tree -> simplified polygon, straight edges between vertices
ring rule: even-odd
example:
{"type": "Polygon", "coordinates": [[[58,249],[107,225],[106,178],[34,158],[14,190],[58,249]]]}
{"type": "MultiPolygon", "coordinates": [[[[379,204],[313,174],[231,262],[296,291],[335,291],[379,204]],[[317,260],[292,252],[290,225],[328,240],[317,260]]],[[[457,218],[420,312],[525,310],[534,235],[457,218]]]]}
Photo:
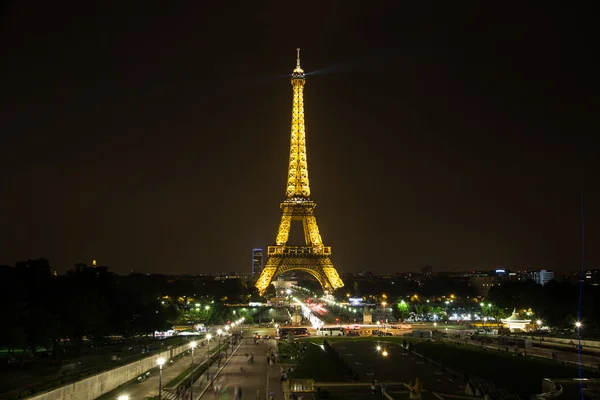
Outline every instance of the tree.
{"type": "Polygon", "coordinates": [[[409,303],[404,301],[403,299],[399,299],[399,300],[394,306],[392,309],[392,312],[395,319],[399,321],[403,321],[410,316],[410,307],[409,303]]]}

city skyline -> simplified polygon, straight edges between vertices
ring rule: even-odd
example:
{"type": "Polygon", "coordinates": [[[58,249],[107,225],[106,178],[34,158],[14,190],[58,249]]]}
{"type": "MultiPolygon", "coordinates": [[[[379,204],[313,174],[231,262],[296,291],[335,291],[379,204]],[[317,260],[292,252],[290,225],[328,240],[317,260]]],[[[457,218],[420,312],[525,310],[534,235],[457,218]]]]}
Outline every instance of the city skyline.
{"type": "MultiPolygon", "coordinates": [[[[289,9],[280,5],[241,5],[235,12],[218,5],[155,7],[124,9],[116,16],[108,8],[88,15],[104,15],[105,19],[88,17],[83,10],[38,2],[38,7],[8,6],[1,41],[8,53],[3,67],[4,107],[0,108],[3,190],[0,265],[44,256],[57,269],[95,258],[120,274],[132,269],[142,272],[204,273],[248,269],[252,249],[272,245],[280,215],[278,205],[283,200],[290,135],[292,98],[288,75],[295,63],[295,49],[300,46],[307,79],[305,105],[309,165],[320,229],[333,249],[332,261],[341,274],[365,269],[383,273],[432,265],[438,270],[475,270],[495,268],[569,270],[581,266],[580,190],[585,192],[587,244],[600,240],[600,193],[593,179],[600,171],[593,146],[591,54],[584,24],[573,32],[575,12],[567,9],[522,9],[519,15],[491,8],[432,10],[385,5],[376,9],[335,3],[303,5],[320,11],[303,14],[302,30],[289,23],[289,9]]],[[[586,256],[588,268],[597,268],[600,257],[591,245],[586,256]]]]}

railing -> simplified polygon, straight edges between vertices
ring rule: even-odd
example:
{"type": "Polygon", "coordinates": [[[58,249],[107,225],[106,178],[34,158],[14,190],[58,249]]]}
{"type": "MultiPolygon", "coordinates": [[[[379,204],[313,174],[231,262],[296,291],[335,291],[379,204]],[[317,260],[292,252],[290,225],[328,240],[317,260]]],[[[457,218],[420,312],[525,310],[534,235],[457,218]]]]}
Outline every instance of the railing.
{"type": "Polygon", "coordinates": [[[331,247],[327,246],[268,246],[268,255],[331,255],[331,247]]]}

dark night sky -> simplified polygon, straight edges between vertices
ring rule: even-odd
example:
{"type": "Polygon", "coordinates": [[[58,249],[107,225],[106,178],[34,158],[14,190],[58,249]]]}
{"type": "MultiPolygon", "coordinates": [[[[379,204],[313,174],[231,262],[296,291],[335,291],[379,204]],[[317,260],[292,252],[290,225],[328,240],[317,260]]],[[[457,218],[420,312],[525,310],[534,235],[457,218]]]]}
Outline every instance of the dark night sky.
{"type": "Polygon", "coordinates": [[[292,89],[287,76],[295,65],[295,47],[301,47],[304,70],[315,73],[307,78],[305,101],[310,179],[324,243],[332,246],[338,271],[409,271],[430,263],[438,270],[492,269],[498,267],[576,269],[580,262],[580,189],[585,189],[587,262],[590,267],[599,267],[600,201],[596,114],[593,34],[583,9],[515,6],[498,9],[472,2],[452,2],[452,8],[392,1],[352,2],[348,1],[282,2],[157,2],[147,1],[10,2],[2,8],[0,135],[1,198],[0,263],[46,256],[60,272],[74,263],[95,258],[113,270],[175,273],[249,270],[252,248],[274,242],[284,195],[291,116],[292,89]]]}

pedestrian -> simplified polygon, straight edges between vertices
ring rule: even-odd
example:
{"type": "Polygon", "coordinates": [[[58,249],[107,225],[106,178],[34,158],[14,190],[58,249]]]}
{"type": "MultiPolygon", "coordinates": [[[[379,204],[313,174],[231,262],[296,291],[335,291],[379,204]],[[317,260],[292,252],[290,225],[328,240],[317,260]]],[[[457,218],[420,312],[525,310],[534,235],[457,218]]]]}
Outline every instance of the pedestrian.
{"type": "Polygon", "coordinates": [[[375,381],[373,381],[370,388],[371,388],[371,394],[374,394],[372,395],[376,394],[376,386],[375,381]]]}
{"type": "Polygon", "coordinates": [[[382,383],[380,387],[382,397],[383,396],[385,396],[385,383],[382,383]]]}
{"type": "Polygon", "coordinates": [[[218,397],[221,392],[222,388],[222,384],[220,380],[221,379],[219,379],[216,386],[217,390],[216,391],[216,396],[218,397]]]}
{"type": "Polygon", "coordinates": [[[234,400],[238,400],[239,392],[239,387],[236,385],[234,388],[234,397],[233,395],[234,400]]]}
{"type": "Polygon", "coordinates": [[[240,386],[238,389],[238,399],[236,400],[242,400],[242,389],[240,386]]]}

